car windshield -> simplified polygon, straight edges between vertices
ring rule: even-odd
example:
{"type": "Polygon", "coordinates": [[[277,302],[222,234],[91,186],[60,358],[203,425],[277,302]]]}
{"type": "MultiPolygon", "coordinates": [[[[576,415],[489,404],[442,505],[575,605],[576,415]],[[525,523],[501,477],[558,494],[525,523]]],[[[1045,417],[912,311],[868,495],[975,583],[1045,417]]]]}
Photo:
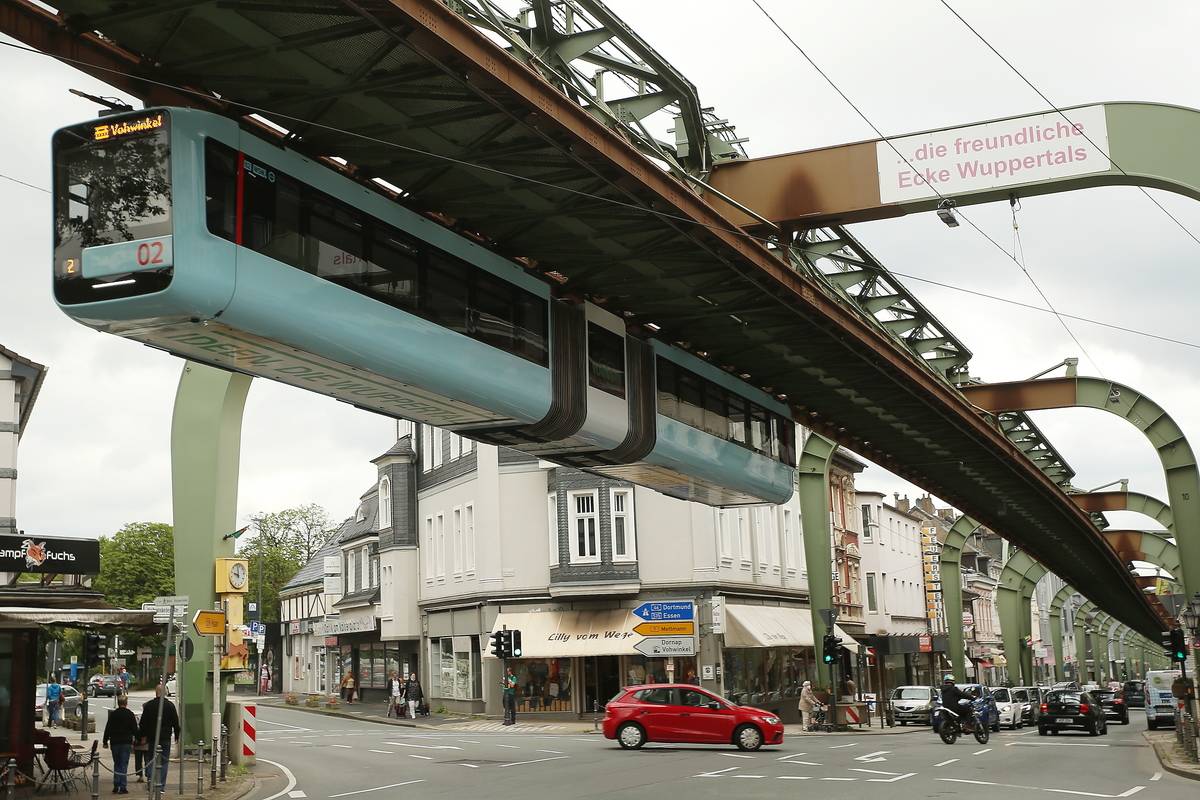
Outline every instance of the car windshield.
{"type": "Polygon", "coordinates": [[[1112,699],[1117,694],[1113,691],[1107,690],[1092,691],[1093,697],[1097,700],[1103,700],[1112,699]]]}
{"type": "Polygon", "coordinates": [[[926,687],[900,687],[895,690],[891,699],[918,700],[928,700],[930,697],[930,689],[926,687]]]}
{"type": "Polygon", "coordinates": [[[993,690],[992,695],[997,702],[1010,702],[1010,694],[1008,688],[1000,688],[993,690]]]}

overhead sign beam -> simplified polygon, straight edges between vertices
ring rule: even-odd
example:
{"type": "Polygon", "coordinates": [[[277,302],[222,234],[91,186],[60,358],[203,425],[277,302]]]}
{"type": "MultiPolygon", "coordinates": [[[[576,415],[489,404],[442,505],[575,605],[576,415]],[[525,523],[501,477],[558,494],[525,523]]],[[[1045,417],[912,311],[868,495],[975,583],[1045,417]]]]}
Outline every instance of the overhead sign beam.
{"type": "MultiPolygon", "coordinates": [[[[1155,103],[1116,102],[1081,106],[978,123],[813,150],[716,164],[708,184],[780,227],[802,227],[870,221],[932,210],[946,197],[959,206],[1068,191],[1098,186],[1127,185],[1160,188],[1200,200],[1200,110],[1155,103]]],[[[746,229],[759,227],[763,223],[711,193],[708,202],[746,229]]]]}

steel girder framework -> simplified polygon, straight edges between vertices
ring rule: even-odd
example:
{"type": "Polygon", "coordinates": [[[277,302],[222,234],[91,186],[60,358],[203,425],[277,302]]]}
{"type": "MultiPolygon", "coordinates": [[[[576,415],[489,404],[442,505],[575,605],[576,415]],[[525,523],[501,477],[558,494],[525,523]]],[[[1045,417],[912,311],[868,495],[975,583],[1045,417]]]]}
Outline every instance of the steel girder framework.
{"type": "Polygon", "coordinates": [[[637,325],[645,326],[788,400],[799,421],[945,499],[1050,562],[1066,579],[1096,587],[1097,600],[1143,631],[1158,627],[1151,610],[1083,512],[1007,438],[991,418],[979,415],[947,380],[829,285],[792,265],[768,245],[746,239],[728,219],[695,194],[690,183],[656,166],[626,134],[619,134],[465,18],[434,0],[341,0],[230,2],[211,0],[134,5],[116,0],[59,0],[56,14],[21,0],[0,5],[0,29],[45,51],[77,59],[75,66],[132,93],[162,102],[187,101],[241,115],[253,108],[288,131],[284,143],[315,156],[338,156],[350,162],[345,171],[369,185],[400,188],[395,197],[560,283],[563,292],[589,296],[637,325]],[[162,85],[190,87],[194,92],[165,92],[162,85]]]}

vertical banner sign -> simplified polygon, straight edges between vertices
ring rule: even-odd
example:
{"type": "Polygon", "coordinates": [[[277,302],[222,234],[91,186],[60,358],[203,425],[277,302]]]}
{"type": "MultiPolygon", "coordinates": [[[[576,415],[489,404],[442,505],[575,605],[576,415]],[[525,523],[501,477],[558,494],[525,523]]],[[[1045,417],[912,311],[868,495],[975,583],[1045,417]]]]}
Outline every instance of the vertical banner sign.
{"type": "Polygon", "coordinates": [[[921,548],[924,577],[926,615],[932,631],[941,634],[939,620],[944,620],[944,613],[940,579],[940,545],[937,539],[937,528],[930,526],[921,527],[921,548]]]}
{"type": "Polygon", "coordinates": [[[1110,171],[1105,107],[1091,106],[1042,114],[885,140],[876,143],[880,198],[885,204],[934,198],[1110,171]]]}

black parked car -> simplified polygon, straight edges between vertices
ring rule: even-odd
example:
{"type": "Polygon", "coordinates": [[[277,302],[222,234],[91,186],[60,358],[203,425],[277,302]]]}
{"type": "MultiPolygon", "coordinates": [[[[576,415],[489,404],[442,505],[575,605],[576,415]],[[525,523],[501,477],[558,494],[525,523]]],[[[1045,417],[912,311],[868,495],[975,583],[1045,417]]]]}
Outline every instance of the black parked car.
{"type": "Polygon", "coordinates": [[[1047,696],[1041,708],[1041,716],[1038,722],[1039,735],[1058,734],[1060,730],[1075,729],[1085,730],[1092,736],[1107,734],[1106,714],[1100,703],[1089,693],[1076,690],[1053,690],[1047,696]]]}
{"type": "Polygon", "coordinates": [[[1100,703],[1107,719],[1114,719],[1125,725],[1129,724],[1128,708],[1121,692],[1105,689],[1090,692],[1091,696],[1100,703]]]}
{"type": "Polygon", "coordinates": [[[1123,685],[1122,692],[1126,707],[1139,708],[1144,708],[1146,699],[1144,682],[1139,680],[1126,681],[1123,685]]]}
{"type": "Polygon", "coordinates": [[[120,682],[116,675],[95,675],[90,680],[88,684],[88,692],[92,697],[105,696],[111,697],[119,693],[120,682]]]}

